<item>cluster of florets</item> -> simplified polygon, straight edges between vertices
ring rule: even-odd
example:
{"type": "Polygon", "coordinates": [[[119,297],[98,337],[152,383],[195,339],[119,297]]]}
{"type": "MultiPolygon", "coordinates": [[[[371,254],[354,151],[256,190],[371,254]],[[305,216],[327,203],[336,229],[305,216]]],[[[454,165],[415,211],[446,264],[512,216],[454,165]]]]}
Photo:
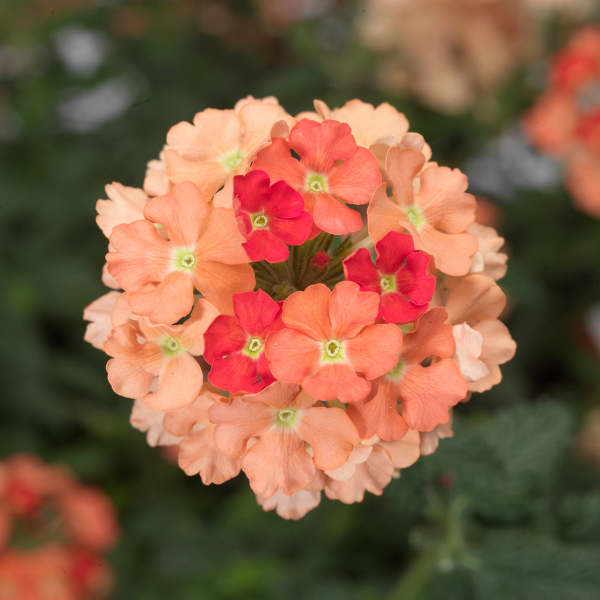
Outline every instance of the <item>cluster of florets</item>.
{"type": "Polygon", "coordinates": [[[436,449],[439,437],[451,436],[451,408],[474,392],[485,391],[501,380],[499,365],[512,358],[515,346],[505,326],[498,320],[506,299],[495,281],[506,273],[506,255],[497,252],[504,242],[493,229],[474,224],[476,204],[463,173],[430,162],[431,152],[420,135],[408,132],[408,120],[388,103],[375,108],[356,99],[333,111],[317,100],[316,112],[290,117],[273,98],[258,100],[248,97],[231,110],[203,110],[189,123],[174,125],[159,159],[149,163],[143,191],[114,183],[106,188],[109,199],[98,201],[98,224],[110,241],[103,281],[115,289],[88,306],[84,316],[91,321],[85,338],[113,358],[107,363],[108,379],[117,394],[133,399],[132,426],[147,432],[150,445],[180,445],[179,464],[188,475],[199,474],[205,484],[222,483],[244,471],[261,506],[286,518],[298,518],[319,504],[322,492],[347,504],[363,500],[365,490],[378,495],[400,471],[436,449]]]}
{"type": "Polygon", "coordinates": [[[0,463],[0,599],[95,600],[107,598],[112,588],[113,577],[102,555],[115,545],[119,537],[119,530],[112,504],[106,495],[99,489],[81,486],[68,471],[60,467],[47,465],[35,456],[16,455],[0,463]]]}
{"type": "Polygon", "coordinates": [[[558,52],[551,60],[548,87],[523,119],[523,126],[527,135],[536,147],[563,162],[565,170],[565,183],[578,209],[594,217],[600,218],[600,94],[600,26],[586,26],[577,31],[565,48],[558,52]]]}

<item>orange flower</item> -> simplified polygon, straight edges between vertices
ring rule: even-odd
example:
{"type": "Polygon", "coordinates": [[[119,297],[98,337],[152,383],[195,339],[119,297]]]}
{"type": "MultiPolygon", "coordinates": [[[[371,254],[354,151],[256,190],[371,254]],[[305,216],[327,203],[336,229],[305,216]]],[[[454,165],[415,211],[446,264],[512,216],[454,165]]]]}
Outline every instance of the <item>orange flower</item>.
{"type": "Polygon", "coordinates": [[[107,363],[108,380],[116,393],[129,398],[142,398],[147,407],[153,410],[165,412],[186,406],[192,403],[202,388],[203,376],[200,366],[194,357],[202,354],[204,350],[204,333],[210,324],[218,315],[218,311],[207,301],[199,300],[190,317],[183,325],[168,326],[164,325],[152,325],[144,320],[138,321],[139,333],[146,339],[142,344],[138,339],[138,329],[129,323],[120,325],[114,329],[104,345],[105,352],[114,358],[107,363]],[[155,377],[159,377],[156,392],[149,393],[155,377]]]}
{"type": "Polygon", "coordinates": [[[211,210],[196,186],[188,181],[174,187],[167,195],[150,200],[144,210],[145,220],[115,227],[109,239],[117,251],[107,254],[108,270],[125,290],[130,291],[129,304],[135,313],[162,323],[173,323],[189,313],[193,304],[193,291],[195,287],[222,312],[232,314],[233,309],[232,298],[234,293],[253,290],[255,283],[254,272],[248,264],[249,260],[241,244],[245,241],[238,229],[236,218],[232,209],[217,208],[211,210]],[[170,241],[166,241],[158,235],[154,222],[166,227],[170,241]],[[149,283],[158,283],[155,289],[142,291],[149,283]]]}
{"type": "Polygon", "coordinates": [[[426,158],[420,152],[393,147],[387,155],[386,170],[393,186],[393,196],[388,198],[384,184],[377,189],[368,210],[369,236],[376,243],[391,231],[409,231],[413,237],[415,249],[424,251],[433,256],[436,268],[450,275],[465,275],[471,266],[471,257],[477,252],[477,239],[465,230],[474,222],[476,203],[474,197],[466,192],[468,178],[459,171],[444,167],[432,166],[424,170],[417,181],[418,191],[414,191],[415,179],[422,170],[426,158]]]}
{"type": "Polygon", "coordinates": [[[223,452],[231,456],[242,456],[242,467],[249,479],[252,489],[266,498],[271,497],[278,489],[288,495],[303,489],[314,479],[317,469],[332,469],[341,465],[359,442],[358,433],[342,409],[325,407],[296,384],[276,382],[258,394],[233,398],[228,405],[222,403],[213,405],[209,412],[209,420],[217,425],[214,433],[216,446],[223,452]],[[259,439],[246,453],[248,441],[254,436],[259,439]],[[305,443],[311,445],[312,453],[306,452],[305,443]]]}
{"type": "Polygon", "coordinates": [[[378,314],[379,304],[379,295],[373,292],[362,292],[355,282],[344,281],[337,284],[332,292],[323,284],[309,286],[306,291],[293,293],[283,304],[282,318],[287,328],[269,334],[266,343],[266,355],[271,364],[271,371],[274,377],[283,381],[299,383],[309,393],[321,400],[330,400],[337,398],[344,403],[361,400],[371,391],[369,381],[392,369],[397,360],[396,354],[402,343],[402,334],[397,326],[390,324],[374,324],[378,314]]]}

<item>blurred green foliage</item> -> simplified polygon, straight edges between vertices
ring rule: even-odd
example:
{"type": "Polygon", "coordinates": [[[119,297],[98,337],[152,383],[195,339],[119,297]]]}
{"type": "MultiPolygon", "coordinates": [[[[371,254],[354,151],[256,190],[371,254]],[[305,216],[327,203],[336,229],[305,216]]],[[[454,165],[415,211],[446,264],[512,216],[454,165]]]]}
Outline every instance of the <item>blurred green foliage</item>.
{"type": "Polygon", "coordinates": [[[114,600],[356,599],[593,600],[600,597],[600,475],[571,456],[572,437],[584,412],[600,400],[600,368],[583,326],[582,313],[600,300],[600,224],[574,210],[564,191],[517,190],[503,206],[503,230],[511,256],[507,277],[501,283],[511,299],[506,321],[519,346],[516,358],[504,368],[504,383],[457,409],[455,438],[442,441],[438,452],[404,471],[379,499],[369,495],[362,504],[349,506],[327,501],[300,522],[287,522],[258,508],[244,476],[220,486],[203,487],[198,477],[189,478],[146,445],[144,436],[128,425],[130,402],[113,394],[105,378],[105,355],[83,342],[82,308],[106,291],[99,280],[107,242],[95,225],[95,202],[109,181],[141,187],[146,162],[158,154],[170,126],[207,107],[226,108],[245,95],[276,95],[291,114],[310,109],[313,97],[338,107],[354,96],[375,103],[389,101],[407,114],[413,130],[424,134],[439,163],[460,167],[527,107],[533,95],[520,72],[498,96],[502,112],[489,121],[443,116],[377,90],[373,77],[373,57],[358,45],[349,26],[355,7],[343,3],[326,18],[267,34],[250,2],[221,3],[239,22],[225,38],[201,14],[206,2],[152,1],[131,5],[70,0],[6,0],[0,8],[0,163],[0,305],[2,315],[0,433],[0,456],[26,450],[69,465],[82,480],[102,485],[117,504],[123,529],[123,540],[110,558],[119,579],[114,600]],[[80,133],[69,126],[69,99],[117,80],[130,98],[120,114],[80,133]],[[98,66],[85,75],[75,73],[60,56],[57,35],[76,26],[101,37],[105,56],[98,66]]]}

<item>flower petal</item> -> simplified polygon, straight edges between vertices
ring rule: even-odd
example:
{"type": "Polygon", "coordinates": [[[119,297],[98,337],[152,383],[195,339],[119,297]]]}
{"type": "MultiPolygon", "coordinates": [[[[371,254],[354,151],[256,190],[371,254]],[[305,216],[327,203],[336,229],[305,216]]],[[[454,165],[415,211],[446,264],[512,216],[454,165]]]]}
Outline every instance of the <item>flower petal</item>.
{"type": "Polygon", "coordinates": [[[199,262],[216,261],[231,265],[250,262],[241,245],[245,240],[239,230],[233,209],[214,208],[209,215],[208,222],[195,248],[195,253],[199,262]]]}
{"type": "Polygon", "coordinates": [[[269,216],[284,219],[288,219],[296,217],[300,215],[304,208],[304,200],[301,194],[285,182],[281,180],[276,182],[271,186],[270,193],[264,204],[265,213],[269,216]]]}
{"type": "Polygon", "coordinates": [[[96,210],[98,214],[96,221],[101,230],[107,238],[110,236],[114,227],[120,224],[127,224],[135,221],[144,219],[143,212],[145,206],[149,199],[148,195],[141,189],[125,186],[116,182],[105,186],[106,193],[109,199],[107,200],[99,199],[96,204],[96,210]]]}
{"type": "Polygon", "coordinates": [[[209,422],[208,413],[209,409],[217,402],[222,402],[227,403],[227,400],[219,394],[205,390],[206,384],[201,393],[191,405],[164,414],[163,424],[166,430],[175,436],[183,437],[189,435],[195,425],[200,424],[204,425],[209,422]]]}
{"type": "Polygon", "coordinates": [[[336,285],[331,295],[329,303],[329,317],[331,324],[331,337],[340,340],[344,340],[355,337],[365,326],[374,323],[377,317],[379,306],[379,295],[373,292],[361,292],[359,285],[351,281],[342,281],[336,285]]]}
{"type": "Polygon", "coordinates": [[[357,375],[349,365],[345,363],[335,363],[326,365],[320,368],[314,377],[305,379],[301,383],[303,388],[311,395],[318,399],[326,401],[337,398],[344,403],[359,401],[365,398],[368,394],[371,388],[369,382],[357,375]]]}
{"type": "Polygon", "coordinates": [[[214,359],[211,370],[208,376],[209,381],[220,389],[229,391],[232,394],[237,394],[241,392],[251,394],[256,393],[262,389],[268,384],[258,379],[258,362],[240,352],[230,354],[227,358],[218,357],[214,359]]]}
{"type": "MultiPolygon", "coordinates": [[[[298,394],[300,389],[298,385],[293,383],[286,383],[279,381],[259,393],[243,397],[245,402],[259,402],[267,405],[275,409],[280,410],[286,408],[291,405],[298,409],[303,408],[303,406],[294,404],[295,399],[298,394]]],[[[313,398],[311,406],[317,400],[313,398]]]]}
{"type": "Polygon", "coordinates": [[[360,213],[350,208],[327,193],[323,192],[317,195],[313,212],[313,218],[316,226],[329,233],[336,235],[343,235],[352,232],[359,231],[363,226],[360,213]]]}
{"type": "Polygon", "coordinates": [[[308,335],[294,329],[286,328],[269,334],[266,341],[265,350],[266,357],[270,362],[271,371],[274,377],[282,381],[300,383],[307,377],[314,375],[319,366],[322,351],[318,342],[308,335]]]}
{"type": "Polygon", "coordinates": [[[365,148],[359,147],[353,155],[340,165],[333,168],[328,178],[329,193],[336,198],[348,203],[357,205],[369,203],[375,190],[381,183],[382,179],[377,160],[373,154],[365,148]]]}
{"type": "Polygon", "coordinates": [[[211,366],[215,360],[239,351],[244,347],[248,339],[248,333],[242,329],[237,318],[232,316],[224,315],[219,315],[212,323],[204,334],[205,342],[204,358],[211,366]]]}
{"type": "Polygon", "coordinates": [[[276,263],[285,261],[289,256],[289,250],[286,244],[281,241],[277,236],[268,229],[253,230],[248,236],[248,240],[241,245],[251,261],[256,262],[264,260],[270,263],[276,263]]]}
{"type": "Polygon", "coordinates": [[[360,291],[367,291],[381,293],[380,282],[380,276],[371,258],[370,252],[365,248],[360,248],[343,261],[345,276],[347,280],[357,283],[360,287],[360,291]]]}
{"type": "Polygon", "coordinates": [[[269,228],[271,232],[286,244],[295,245],[301,245],[308,237],[311,231],[312,223],[312,216],[307,211],[301,211],[297,217],[291,218],[286,218],[272,217],[269,222],[269,228]]]}
{"type": "Polygon", "coordinates": [[[391,180],[393,188],[393,200],[399,207],[405,207],[414,204],[414,192],[413,181],[421,171],[425,162],[425,158],[422,152],[410,149],[403,149],[398,146],[395,146],[389,149],[386,160],[386,172],[389,179],[391,180]]]}
{"type": "Polygon", "coordinates": [[[374,324],[364,328],[358,335],[345,341],[345,356],[355,371],[362,372],[368,380],[372,380],[392,370],[398,362],[397,354],[402,346],[403,342],[401,329],[394,324],[374,324]]]}
{"type": "Polygon", "coordinates": [[[317,340],[328,340],[331,332],[331,324],[329,316],[329,305],[332,292],[323,284],[310,285],[305,291],[296,292],[286,299],[283,306],[282,318],[287,327],[297,330],[317,340]]]}
{"type": "Polygon", "coordinates": [[[393,441],[383,442],[379,444],[388,452],[396,469],[403,469],[409,467],[417,461],[420,455],[420,435],[418,431],[410,429],[402,439],[397,439],[393,441]]]}
{"type": "Polygon", "coordinates": [[[419,364],[428,357],[435,356],[444,358],[451,356],[454,350],[454,341],[451,324],[446,323],[447,317],[445,309],[438,307],[429,310],[422,315],[415,325],[415,332],[405,335],[401,354],[402,360],[408,364],[419,364]]]}
{"type": "Polygon", "coordinates": [[[292,157],[289,143],[285,139],[277,138],[272,140],[271,144],[259,152],[252,166],[252,170],[261,170],[268,173],[272,184],[277,182],[283,180],[294,189],[299,191],[304,189],[307,176],[306,169],[299,161],[292,157]]]}
{"type": "Polygon", "coordinates": [[[219,315],[218,311],[211,303],[201,298],[196,304],[188,320],[184,323],[185,329],[179,338],[182,344],[188,353],[194,356],[198,356],[203,353],[205,344],[204,335],[207,330],[212,323],[219,315]]]}
{"type": "Polygon", "coordinates": [[[458,324],[465,322],[492,319],[498,318],[506,304],[506,296],[498,285],[490,279],[482,275],[475,274],[462,278],[455,282],[449,282],[449,293],[445,308],[448,313],[448,319],[451,324],[458,324]]]}
{"type": "Polygon", "coordinates": [[[399,223],[407,219],[406,213],[386,195],[386,184],[381,184],[376,190],[367,211],[369,237],[376,243],[391,231],[402,232],[406,229],[399,223]]]}
{"type": "Polygon", "coordinates": [[[381,314],[387,323],[399,323],[397,324],[409,323],[416,320],[427,308],[427,304],[417,305],[412,302],[397,292],[388,292],[381,295],[381,314]]]}
{"type": "Polygon", "coordinates": [[[150,447],[178,445],[181,439],[167,431],[163,425],[163,419],[167,416],[163,413],[149,410],[140,399],[136,399],[133,405],[130,417],[130,424],[136,429],[143,432],[147,432],[146,440],[150,447]]]}
{"type": "Polygon", "coordinates": [[[165,158],[167,162],[167,171],[168,179],[174,183],[180,183],[188,181],[196,185],[200,190],[205,198],[209,201],[213,198],[216,192],[224,185],[227,180],[229,173],[228,169],[219,161],[210,160],[199,162],[183,158],[175,151],[168,148],[165,152],[165,158]]]}
{"type": "Polygon", "coordinates": [[[411,235],[392,231],[378,241],[375,246],[377,254],[376,265],[378,270],[384,274],[396,274],[402,267],[410,255],[415,252],[413,239],[411,235]]]}
{"type": "Polygon", "coordinates": [[[275,319],[280,311],[280,306],[261,289],[256,292],[248,292],[237,294],[233,297],[233,302],[235,314],[242,328],[251,335],[261,335],[264,329],[270,325],[275,319]]]}
{"type": "Polygon", "coordinates": [[[243,175],[238,175],[233,178],[233,197],[239,201],[239,209],[247,213],[254,213],[259,211],[263,206],[269,197],[270,181],[269,176],[265,171],[255,170],[243,175]]]}
{"type": "Polygon", "coordinates": [[[315,508],[320,504],[321,496],[321,491],[310,491],[304,489],[289,495],[284,494],[281,490],[276,491],[272,496],[266,498],[260,494],[256,494],[257,503],[266,511],[276,510],[277,515],[286,520],[298,520],[303,517],[311,510],[315,508]]]}
{"type": "Polygon", "coordinates": [[[111,291],[99,298],[90,304],[84,309],[83,319],[91,322],[86,327],[84,340],[92,345],[96,348],[102,350],[105,342],[113,327],[111,316],[121,293],[115,291],[111,291]]]}

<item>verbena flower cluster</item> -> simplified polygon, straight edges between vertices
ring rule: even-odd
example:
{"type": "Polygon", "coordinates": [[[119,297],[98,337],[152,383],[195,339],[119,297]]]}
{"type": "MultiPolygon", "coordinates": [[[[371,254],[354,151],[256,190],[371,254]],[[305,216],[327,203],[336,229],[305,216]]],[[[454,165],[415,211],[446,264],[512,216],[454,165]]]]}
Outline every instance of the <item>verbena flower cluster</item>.
{"type": "Polygon", "coordinates": [[[580,28],[565,47],[551,58],[548,87],[524,117],[523,126],[533,144],[542,151],[563,161],[566,185],[577,208],[596,218],[600,217],[600,27],[591,25],[580,28]]]}
{"type": "Polygon", "coordinates": [[[120,533],[113,506],[107,496],[99,489],[81,486],[68,471],[60,467],[48,465],[32,455],[16,455],[0,463],[0,599],[97,600],[108,597],[113,585],[113,575],[102,556],[117,543],[120,533]]]}
{"type": "Polygon", "coordinates": [[[496,281],[506,273],[506,255],[498,252],[504,242],[493,229],[474,224],[476,204],[463,173],[431,162],[431,151],[421,135],[409,132],[408,120],[388,103],[375,107],[354,99],[338,110],[315,100],[316,111],[290,117],[274,98],[245,98],[230,110],[207,109],[170,129],[160,158],[149,162],[143,190],[114,183],[106,187],[108,199],[98,201],[98,224],[110,242],[103,282],[113,289],[86,308],[87,340],[108,354],[108,380],[116,393],[135,400],[130,423],[147,434],[150,446],[180,444],[179,465],[188,475],[199,474],[205,484],[224,482],[244,471],[263,510],[275,510],[284,518],[299,518],[318,505],[322,495],[347,503],[361,502],[366,491],[377,495],[420,455],[435,452],[439,438],[451,436],[451,407],[501,381],[500,365],[513,357],[515,345],[499,318],[506,299],[496,281]]]}

